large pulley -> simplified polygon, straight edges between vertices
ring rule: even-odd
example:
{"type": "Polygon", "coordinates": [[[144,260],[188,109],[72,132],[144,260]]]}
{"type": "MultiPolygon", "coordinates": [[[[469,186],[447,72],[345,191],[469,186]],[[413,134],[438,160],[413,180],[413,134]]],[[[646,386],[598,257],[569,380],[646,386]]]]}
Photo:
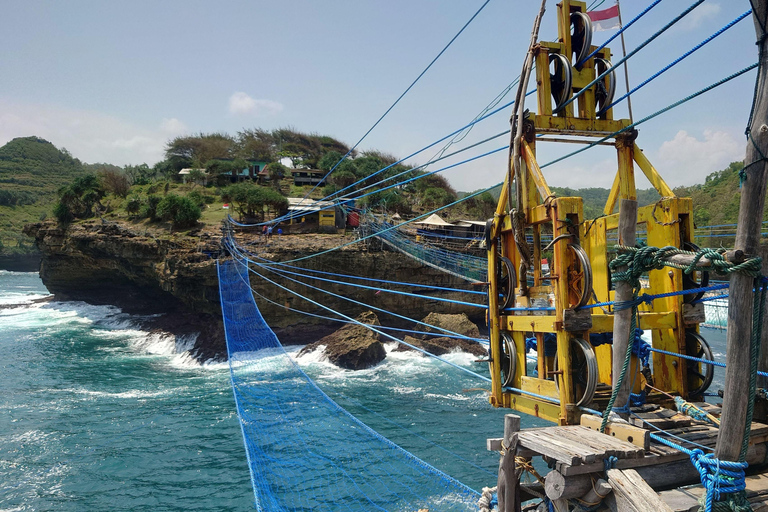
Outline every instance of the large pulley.
{"type": "Polygon", "coordinates": [[[549,55],[550,71],[550,85],[553,98],[555,102],[554,112],[560,110],[565,102],[569,99],[572,88],[572,70],[570,61],[561,54],[553,53],[549,55]]]}
{"type": "MultiPolygon", "coordinates": [[[[499,351],[501,359],[500,363],[501,373],[501,379],[502,387],[508,387],[512,385],[515,376],[517,365],[517,353],[514,341],[510,333],[503,331],[500,334],[499,344],[500,343],[499,351]]],[[[492,375],[493,367],[492,362],[489,362],[489,370],[492,375]]]]}
{"type": "Polygon", "coordinates": [[[571,33],[571,46],[575,58],[574,65],[578,71],[583,65],[582,61],[589,55],[592,37],[592,27],[590,17],[585,13],[580,11],[571,13],[570,18],[572,32],[571,33]]]}
{"type": "Polygon", "coordinates": [[[569,308],[576,308],[585,306],[592,296],[593,284],[593,277],[592,270],[588,255],[580,245],[574,243],[567,245],[573,252],[575,256],[574,264],[569,272],[568,279],[568,286],[569,308]]]}
{"type": "MultiPolygon", "coordinates": [[[[708,389],[712,382],[714,375],[714,366],[711,364],[701,363],[693,361],[686,361],[688,392],[689,398],[703,394],[708,389]]],[[[714,361],[713,355],[711,349],[705,339],[693,330],[687,330],[685,337],[687,355],[710,361],[714,361]]]]}
{"type": "Polygon", "coordinates": [[[613,102],[616,89],[616,76],[611,63],[607,60],[602,58],[595,58],[595,64],[597,77],[610,70],[604,78],[595,84],[596,116],[603,116],[613,102]]]}
{"type": "MultiPolygon", "coordinates": [[[[594,398],[597,386],[598,378],[598,369],[597,360],[594,351],[590,343],[581,338],[570,338],[571,367],[574,398],[576,405],[581,406],[585,406],[590,404],[594,398]]],[[[555,375],[559,373],[558,357],[555,357],[555,375]]],[[[555,380],[556,388],[559,393],[559,385],[557,377],[555,380]]]]}
{"type": "Polygon", "coordinates": [[[499,295],[498,302],[500,312],[514,304],[514,291],[517,286],[517,277],[515,272],[513,263],[507,257],[499,256],[497,260],[497,290],[499,295]]]}

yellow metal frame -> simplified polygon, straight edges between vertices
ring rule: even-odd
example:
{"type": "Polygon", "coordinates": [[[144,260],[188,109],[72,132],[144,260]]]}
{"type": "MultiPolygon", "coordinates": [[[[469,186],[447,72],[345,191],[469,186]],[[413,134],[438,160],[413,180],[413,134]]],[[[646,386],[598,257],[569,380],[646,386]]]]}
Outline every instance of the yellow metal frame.
{"type": "MultiPolygon", "coordinates": [[[[613,332],[613,316],[599,309],[591,309],[591,328],[585,331],[567,332],[564,313],[569,307],[569,279],[578,262],[567,246],[575,238],[587,254],[593,271],[593,288],[596,300],[601,302],[613,299],[608,267],[608,242],[618,226],[618,213],[614,213],[619,199],[636,199],[635,164],[663,198],[658,204],[638,208],[638,228],[646,230],[649,246],[681,246],[693,236],[692,202],[687,198],[678,198],[634,142],[636,132],[626,132],[614,137],[617,159],[617,173],[604,209],[604,217],[585,222],[581,197],[553,197],[536,159],[536,133],[602,138],[629,126],[629,119],[614,120],[612,109],[597,117],[594,92],[589,90],[559,112],[554,113],[550,84],[549,53],[561,53],[571,60],[570,15],[576,11],[586,12],[586,2],[563,0],[558,6],[558,42],[541,42],[535,55],[539,113],[524,121],[530,125],[520,146],[522,190],[518,211],[524,215],[526,234],[533,237],[533,287],[519,283],[515,292],[515,307],[528,308],[538,296],[554,298],[555,314],[543,314],[539,311],[499,312],[499,289],[496,272],[499,255],[510,259],[516,270],[520,268],[521,256],[515,243],[511,218],[507,211],[510,171],[504,183],[491,228],[491,239],[488,245],[489,315],[492,389],[489,399],[493,406],[511,408],[561,424],[577,424],[582,412],[575,406],[569,341],[575,336],[589,340],[589,333],[613,332]],[[501,389],[501,330],[510,332],[515,343],[518,364],[511,388],[501,389]],[[570,234],[554,243],[549,279],[542,277],[540,240],[545,225],[554,238],[570,234]],[[525,338],[534,335],[538,341],[537,376],[526,375],[525,338]],[[557,366],[562,372],[554,372],[554,358],[545,356],[544,333],[555,333],[557,340],[557,366]]],[[[652,330],[653,347],[685,354],[685,326],[682,315],[683,296],[658,299],[639,314],[639,327],[652,330]]],[[[666,391],[687,395],[686,367],[682,360],[653,353],[654,385],[666,391]]],[[[650,294],[665,293],[683,289],[682,271],[664,269],[649,272],[650,294]]],[[[595,349],[599,382],[611,385],[611,346],[603,345],[595,349]]],[[[579,72],[573,68],[572,95],[596,78],[594,59],[589,59],[579,72]]],[[[604,48],[596,55],[610,60],[610,49],[604,48]]]]}

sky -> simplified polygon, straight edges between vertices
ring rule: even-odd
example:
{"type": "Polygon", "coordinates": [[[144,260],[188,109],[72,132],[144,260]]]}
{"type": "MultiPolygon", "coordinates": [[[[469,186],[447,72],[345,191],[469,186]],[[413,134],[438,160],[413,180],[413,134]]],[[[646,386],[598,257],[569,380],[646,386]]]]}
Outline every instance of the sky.
{"type": "MultiPolygon", "coordinates": [[[[4,0],[0,6],[2,25],[0,39],[0,146],[16,137],[39,135],[88,163],[105,162],[121,165],[161,161],[165,144],[174,137],[189,134],[289,127],[305,132],[329,135],[353,146],[483,4],[485,0],[219,0],[108,1],[95,0],[4,0]]],[[[539,2],[532,0],[492,0],[403,99],[359,145],[360,150],[375,149],[404,158],[468,123],[519,75],[539,2]]],[[[756,74],[754,70],[639,127],[638,145],[671,186],[699,184],[709,175],[744,157],[745,132],[756,74]]],[[[754,26],[749,16],[632,96],[633,115],[636,121],[757,61],[754,26]]],[[[628,60],[630,85],[638,84],[750,8],[747,0],[708,0],[628,60]]],[[[617,167],[614,148],[597,147],[543,170],[551,187],[610,187],[617,167]]],[[[507,163],[504,151],[443,172],[457,190],[473,191],[502,181],[507,163]]],[[[690,5],[693,0],[664,0],[625,32],[628,53],[690,5]]],[[[452,151],[509,129],[510,108],[477,125],[452,151]]],[[[579,147],[572,144],[538,144],[537,158],[542,165],[579,147]]],[[[539,39],[554,40],[557,32],[555,1],[548,0],[539,39]]],[[[652,0],[624,0],[621,6],[625,24],[650,4],[652,0]]],[[[509,144],[504,136],[445,162],[449,164],[509,144]]],[[[415,166],[426,162],[441,145],[406,160],[415,166]]],[[[595,32],[592,44],[600,44],[615,32],[595,32]]],[[[610,44],[616,62],[622,54],[619,37],[610,44]]],[[[614,117],[627,117],[626,101],[616,106],[614,117]]],[[[525,107],[536,110],[535,96],[529,96],[525,107]]],[[[621,73],[617,97],[625,92],[621,73]]],[[[639,188],[650,186],[639,177],[639,188]]]]}

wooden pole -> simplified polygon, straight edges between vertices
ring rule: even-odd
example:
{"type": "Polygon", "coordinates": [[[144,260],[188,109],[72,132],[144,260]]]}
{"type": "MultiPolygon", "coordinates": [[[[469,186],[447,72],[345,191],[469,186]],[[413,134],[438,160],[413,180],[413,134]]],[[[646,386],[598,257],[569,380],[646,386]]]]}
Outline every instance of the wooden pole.
{"type": "MultiPolygon", "coordinates": [[[[753,278],[737,273],[731,276],[729,296],[727,343],[727,365],[725,379],[721,424],[715,454],[718,459],[735,461],[739,459],[747,418],[747,406],[753,398],[749,396],[749,373],[744,370],[750,367],[750,349],[749,344],[752,322],[753,299],[752,295],[753,278]]],[[[742,186],[735,247],[748,255],[754,255],[758,252],[768,170],[768,163],[761,154],[768,157],[768,95],[765,90],[768,85],[768,41],[765,36],[765,29],[768,16],[768,0],[753,0],[753,16],[759,45],[760,63],[757,79],[756,95],[748,133],[751,137],[747,142],[745,161],[746,179],[742,186]]]]}
{"type": "MultiPolygon", "coordinates": [[[[617,384],[623,367],[629,340],[632,312],[631,308],[615,312],[614,317],[612,365],[612,383],[615,388],[617,384]]],[[[630,199],[622,199],[620,203],[618,231],[620,245],[634,247],[636,243],[636,232],[638,201],[630,199]]],[[[631,283],[617,282],[615,286],[615,301],[627,301],[633,299],[633,289],[631,283]]],[[[625,378],[614,402],[614,407],[623,407],[628,402],[630,378],[625,378]]],[[[618,271],[624,271],[627,267],[619,267],[618,271]]]]}
{"type": "Polygon", "coordinates": [[[500,461],[499,473],[497,486],[498,508],[499,512],[520,512],[521,508],[521,504],[519,484],[519,476],[515,466],[515,458],[518,441],[518,435],[521,420],[520,416],[512,414],[506,414],[504,420],[504,435],[503,444],[504,454],[500,461]]]}

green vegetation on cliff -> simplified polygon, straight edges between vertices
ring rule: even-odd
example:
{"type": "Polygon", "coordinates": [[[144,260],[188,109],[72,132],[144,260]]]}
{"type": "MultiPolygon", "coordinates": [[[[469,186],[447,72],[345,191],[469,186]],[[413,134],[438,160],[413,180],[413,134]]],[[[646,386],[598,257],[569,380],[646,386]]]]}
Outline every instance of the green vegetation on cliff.
{"type": "Polygon", "coordinates": [[[0,148],[0,250],[9,253],[27,252],[32,249],[30,240],[21,233],[24,224],[37,221],[50,214],[57,197],[57,190],[61,187],[69,184],[75,179],[85,174],[85,168],[79,160],[73,157],[64,149],[58,149],[48,141],[34,136],[14,139],[0,148]]]}

